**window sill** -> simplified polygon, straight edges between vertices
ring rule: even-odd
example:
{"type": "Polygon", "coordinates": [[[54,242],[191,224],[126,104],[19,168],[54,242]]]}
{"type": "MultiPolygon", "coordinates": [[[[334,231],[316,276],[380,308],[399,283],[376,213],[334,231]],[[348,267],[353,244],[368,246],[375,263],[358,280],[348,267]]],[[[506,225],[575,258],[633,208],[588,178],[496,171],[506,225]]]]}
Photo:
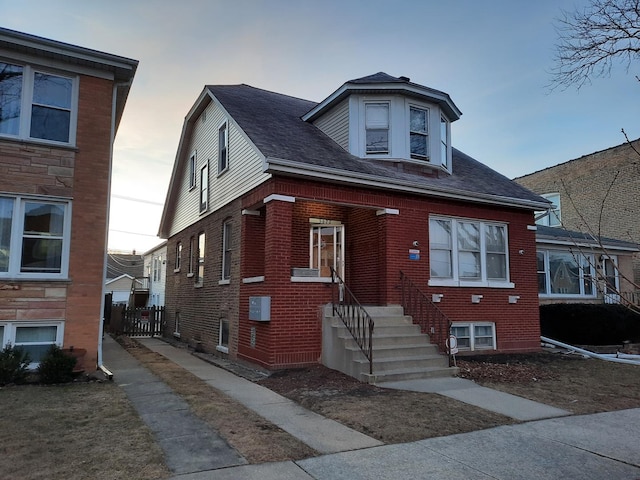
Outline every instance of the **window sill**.
{"type": "Polygon", "coordinates": [[[470,281],[462,281],[447,279],[430,279],[428,282],[428,286],[451,287],[461,287],[484,288],[494,288],[511,289],[515,288],[515,284],[511,282],[494,282],[480,281],[476,282],[470,281]]]}
{"type": "Polygon", "coordinates": [[[194,277],[194,273],[187,273],[186,276],[187,278],[191,278],[194,277]]]}
{"type": "Polygon", "coordinates": [[[546,299],[585,299],[594,300],[599,297],[596,295],[592,295],[570,294],[539,294],[539,298],[546,299]]]}
{"type": "Polygon", "coordinates": [[[243,278],[242,281],[244,284],[257,283],[263,282],[265,281],[265,277],[263,276],[254,276],[256,277],[251,277],[243,278]]]}
{"type": "Polygon", "coordinates": [[[332,279],[329,277],[295,277],[291,276],[291,282],[298,283],[331,283],[332,279]]]}
{"type": "Polygon", "coordinates": [[[218,345],[217,347],[216,345],[216,350],[220,352],[228,354],[229,352],[228,347],[226,347],[218,345]]]}
{"type": "Polygon", "coordinates": [[[67,277],[61,278],[31,277],[23,276],[15,277],[17,276],[7,277],[0,276],[0,282],[7,283],[25,283],[40,282],[63,283],[71,283],[71,279],[67,277]]]}
{"type": "Polygon", "coordinates": [[[218,280],[218,285],[229,285],[230,283],[230,279],[223,279],[219,281],[218,280]]]}
{"type": "Polygon", "coordinates": [[[181,269],[180,271],[180,268],[176,268],[178,269],[174,269],[173,272],[174,273],[180,273],[181,269]]]}
{"type": "Polygon", "coordinates": [[[180,338],[181,336],[180,332],[174,332],[173,335],[176,338],[180,338]]]}
{"type": "Polygon", "coordinates": [[[225,173],[229,171],[229,167],[227,166],[222,170],[218,172],[217,177],[218,178],[225,174],[225,173]]]}
{"type": "Polygon", "coordinates": [[[11,141],[39,146],[47,148],[51,148],[54,147],[74,151],[78,151],[78,147],[70,143],[52,141],[48,141],[40,139],[26,138],[14,136],[0,134],[0,140],[7,141],[11,141]]]}
{"type": "Polygon", "coordinates": [[[202,282],[200,283],[194,283],[194,288],[197,288],[198,289],[203,287],[203,283],[202,282]]]}

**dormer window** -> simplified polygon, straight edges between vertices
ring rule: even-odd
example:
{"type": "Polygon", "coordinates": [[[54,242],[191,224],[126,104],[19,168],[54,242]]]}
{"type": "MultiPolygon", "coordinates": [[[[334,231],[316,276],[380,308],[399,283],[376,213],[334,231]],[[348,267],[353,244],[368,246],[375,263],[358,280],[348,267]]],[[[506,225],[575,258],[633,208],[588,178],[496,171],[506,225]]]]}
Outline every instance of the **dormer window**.
{"type": "Polygon", "coordinates": [[[448,169],[449,164],[448,159],[449,158],[448,151],[448,146],[450,145],[449,134],[449,122],[444,115],[441,114],[440,119],[440,148],[441,152],[440,155],[441,163],[444,167],[448,169]]]}
{"type": "Polygon", "coordinates": [[[366,154],[384,154],[389,153],[389,103],[365,103],[365,110],[366,134],[366,154]]]}
{"type": "Polygon", "coordinates": [[[415,158],[425,160],[429,158],[428,137],[428,121],[429,113],[427,109],[419,108],[411,106],[410,109],[410,150],[411,158],[415,158]]]}

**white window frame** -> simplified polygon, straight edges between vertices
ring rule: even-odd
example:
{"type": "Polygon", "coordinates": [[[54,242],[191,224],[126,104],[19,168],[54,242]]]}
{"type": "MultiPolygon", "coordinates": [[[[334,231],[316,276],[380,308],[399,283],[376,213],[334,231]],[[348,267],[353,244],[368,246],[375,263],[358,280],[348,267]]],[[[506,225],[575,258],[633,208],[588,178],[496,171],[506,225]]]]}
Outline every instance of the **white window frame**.
{"type": "Polygon", "coordinates": [[[430,138],[429,134],[430,128],[430,109],[426,107],[410,104],[409,107],[409,118],[407,127],[409,136],[409,157],[412,159],[424,162],[431,162],[430,147],[430,138]],[[411,127],[411,110],[421,111],[425,114],[426,124],[426,132],[414,131],[411,127]],[[416,154],[411,151],[411,138],[413,134],[424,136],[426,151],[426,155],[422,155],[416,154]]]}
{"type": "Polygon", "coordinates": [[[196,259],[197,263],[195,271],[195,286],[200,287],[203,285],[203,281],[205,265],[206,245],[206,237],[205,232],[201,232],[196,236],[196,244],[197,252],[196,259]]]}
{"type": "Polygon", "coordinates": [[[451,123],[447,117],[441,112],[440,115],[440,161],[441,165],[447,170],[450,170],[451,160],[451,123]],[[444,125],[444,131],[442,130],[444,125]]]}
{"type": "MultiPolygon", "coordinates": [[[[54,342],[35,342],[27,344],[29,345],[56,345],[61,348],[63,347],[65,321],[39,321],[37,322],[0,322],[0,326],[4,327],[3,332],[4,330],[3,338],[1,338],[2,343],[0,350],[5,348],[8,344],[14,347],[19,347],[26,344],[23,343],[17,343],[15,342],[17,328],[24,327],[56,327],[56,338],[54,342]]],[[[31,362],[28,368],[36,368],[39,364],[39,362],[31,362]]]]}
{"type": "Polygon", "coordinates": [[[181,268],[182,258],[181,259],[182,254],[182,250],[183,246],[181,241],[176,242],[175,252],[175,256],[174,273],[180,272],[181,268]]]}
{"type": "Polygon", "coordinates": [[[173,336],[179,338],[180,338],[181,335],[180,330],[180,312],[176,310],[174,318],[174,329],[173,336]]]}
{"type": "MultiPolygon", "coordinates": [[[[431,229],[431,221],[441,220],[451,222],[451,242],[450,248],[451,273],[451,277],[439,277],[435,276],[430,272],[429,286],[449,286],[472,287],[511,288],[515,288],[515,284],[510,281],[509,236],[508,227],[507,223],[476,219],[453,217],[435,215],[429,217],[429,223],[431,229]],[[479,225],[480,247],[480,274],[477,279],[460,277],[459,266],[458,225],[461,223],[473,223],[479,225]],[[488,252],[485,233],[488,226],[494,226],[504,228],[505,240],[505,279],[496,279],[488,278],[487,273],[488,253],[499,253],[497,252],[488,252]]],[[[430,237],[430,246],[429,250],[431,259],[431,253],[433,249],[443,250],[440,248],[434,248],[432,239],[430,237]]]]}
{"type": "Polygon", "coordinates": [[[312,222],[310,225],[309,246],[309,270],[317,269],[317,275],[311,278],[315,280],[322,279],[327,281],[331,281],[331,276],[322,275],[322,248],[315,249],[317,254],[314,251],[314,240],[317,234],[318,238],[322,233],[322,228],[329,228],[333,229],[333,245],[329,248],[333,248],[333,267],[340,277],[344,279],[345,255],[345,248],[346,238],[345,227],[342,223],[335,221],[325,221],[321,223],[316,223],[312,222]]]}
{"type": "Polygon", "coordinates": [[[69,261],[71,237],[71,219],[72,215],[71,206],[71,201],[42,197],[0,195],[0,198],[7,198],[13,200],[13,205],[9,253],[9,263],[7,272],[0,272],[0,279],[58,279],[62,280],[68,278],[69,261]],[[52,204],[63,208],[63,231],[61,236],[53,237],[41,236],[50,239],[59,238],[62,242],[60,272],[22,272],[22,256],[24,232],[25,205],[28,203],[52,204]]]}
{"type": "Polygon", "coordinates": [[[386,156],[390,155],[391,151],[392,134],[391,129],[391,102],[379,100],[380,101],[368,101],[364,102],[364,134],[363,139],[364,141],[363,150],[367,156],[386,156]],[[367,132],[370,130],[387,130],[387,149],[383,150],[369,151],[367,147],[367,132]],[[387,118],[386,123],[379,123],[367,120],[367,106],[385,106],[387,110],[387,118]]]}
{"type": "Polygon", "coordinates": [[[577,252],[572,252],[568,250],[548,248],[539,248],[536,253],[538,257],[541,253],[544,257],[544,271],[537,270],[538,274],[545,274],[545,292],[542,292],[538,289],[539,298],[588,298],[592,299],[597,297],[596,281],[595,260],[593,254],[577,252]],[[579,270],[579,285],[580,293],[551,293],[551,286],[550,255],[551,253],[563,254],[572,256],[577,261],[579,270]],[[590,279],[591,288],[590,292],[586,291],[584,282],[590,279]],[[585,263],[589,271],[585,273],[585,263]]]}
{"type": "MultiPolygon", "coordinates": [[[[458,339],[458,349],[461,351],[497,350],[496,332],[495,323],[493,322],[452,322],[452,336],[454,333],[453,327],[469,328],[469,347],[460,347],[460,342],[458,339]],[[492,333],[491,338],[492,346],[483,346],[485,345],[476,346],[476,341],[478,337],[475,333],[476,327],[491,327],[492,333]]],[[[460,339],[465,337],[456,337],[460,339]]]]}
{"type": "Polygon", "coordinates": [[[26,64],[18,63],[12,60],[5,60],[0,58],[0,62],[21,67],[22,67],[22,81],[20,105],[20,117],[18,134],[0,133],[0,138],[17,138],[28,141],[59,145],[68,145],[75,146],[76,140],[78,105],[79,81],[77,75],[70,75],[66,72],[62,73],[58,71],[44,69],[26,64]],[[68,142],[41,138],[31,136],[31,121],[35,80],[36,73],[64,78],[71,81],[71,96],[69,108],[58,107],[47,105],[48,108],[69,111],[70,115],[69,122],[69,137],[68,142]]]}
{"type": "Polygon", "coordinates": [[[221,282],[229,283],[231,276],[231,259],[232,241],[231,237],[232,233],[232,224],[230,220],[223,222],[222,235],[222,257],[221,282]]]}
{"type": "Polygon", "coordinates": [[[200,169],[200,183],[199,206],[199,212],[202,214],[208,210],[209,188],[209,162],[207,161],[200,169]]]}
{"type": "Polygon", "coordinates": [[[536,211],[535,214],[536,221],[535,222],[537,225],[554,227],[562,227],[561,202],[560,193],[548,193],[539,195],[552,202],[553,206],[547,211],[536,211]]]}
{"type": "Polygon", "coordinates": [[[229,339],[228,337],[230,333],[229,325],[229,321],[226,319],[220,319],[219,324],[218,335],[219,333],[218,340],[218,345],[216,346],[216,350],[225,353],[229,352],[228,344],[229,346],[229,339]],[[223,342],[223,322],[226,322],[227,326],[227,343],[226,346],[223,342]]]}
{"type": "Polygon", "coordinates": [[[218,129],[218,175],[221,175],[229,169],[229,133],[228,122],[224,121],[218,129]]]}
{"type": "Polygon", "coordinates": [[[195,188],[197,181],[197,153],[195,150],[189,157],[188,167],[189,171],[189,190],[195,188]]]}

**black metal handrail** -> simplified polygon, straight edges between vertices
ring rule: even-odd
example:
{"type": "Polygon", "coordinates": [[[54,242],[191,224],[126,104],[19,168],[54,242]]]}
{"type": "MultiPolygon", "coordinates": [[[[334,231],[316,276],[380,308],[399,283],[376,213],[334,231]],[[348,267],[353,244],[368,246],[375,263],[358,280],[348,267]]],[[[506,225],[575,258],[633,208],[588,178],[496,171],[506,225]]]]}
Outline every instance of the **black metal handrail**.
{"type": "Polygon", "coordinates": [[[372,337],[374,329],[374,321],[358,301],[342,279],[331,266],[332,282],[333,286],[332,291],[332,297],[333,315],[340,318],[349,331],[362,352],[369,362],[369,375],[373,374],[373,350],[372,337]]]}
{"type": "Polygon", "coordinates": [[[446,353],[449,357],[451,365],[451,352],[449,346],[449,339],[452,322],[432,301],[429,297],[425,294],[401,271],[400,273],[402,297],[402,305],[404,309],[404,314],[412,317],[414,323],[420,326],[422,332],[428,334],[431,342],[437,345],[442,353],[446,353]]]}

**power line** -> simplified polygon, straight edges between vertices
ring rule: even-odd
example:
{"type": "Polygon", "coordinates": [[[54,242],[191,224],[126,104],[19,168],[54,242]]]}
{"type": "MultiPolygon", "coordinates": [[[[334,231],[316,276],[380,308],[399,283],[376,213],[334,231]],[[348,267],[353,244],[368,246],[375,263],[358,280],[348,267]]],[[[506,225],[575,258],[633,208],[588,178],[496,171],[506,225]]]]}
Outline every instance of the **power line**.
{"type": "Polygon", "coordinates": [[[144,199],[140,199],[132,197],[124,196],[122,195],[112,194],[111,197],[130,201],[134,202],[150,204],[150,205],[163,206],[165,202],[156,202],[144,199]]]}
{"type": "Polygon", "coordinates": [[[160,238],[156,235],[148,234],[121,230],[115,229],[109,229],[109,232],[114,232],[128,234],[143,236],[158,238],[160,238]]]}

